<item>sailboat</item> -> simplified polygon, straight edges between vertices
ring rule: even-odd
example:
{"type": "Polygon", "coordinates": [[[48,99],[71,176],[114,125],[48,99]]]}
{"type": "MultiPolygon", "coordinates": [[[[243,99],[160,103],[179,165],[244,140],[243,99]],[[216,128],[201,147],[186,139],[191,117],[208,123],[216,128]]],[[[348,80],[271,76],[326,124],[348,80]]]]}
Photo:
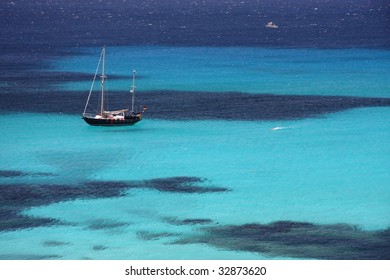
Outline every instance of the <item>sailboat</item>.
{"type": "Polygon", "coordinates": [[[105,88],[105,79],[107,78],[105,75],[105,47],[103,47],[93,80],[89,94],[87,100],[82,117],[86,123],[90,125],[97,126],[126,126],[133,125],[138,122],[142,120],[142,115],[146,109],[146,107],[143,108],[142,111],[136,112],[134,108],[135,84],[136,71],[133,69],[133,77],[132,84],[130,92],[132,96],[131,101],[131,108],[114,110],[106,110],[105,106],[107,106],[105,88]],[[98,110],[95,109],[93,113],[88,113],[87,111],[91,106],[89,105],[95,81],[100,67],[100,64],[102,64],[101,71],[102,71],[101,78],[101,87],[99,101],[100,105],[98,110]]]}

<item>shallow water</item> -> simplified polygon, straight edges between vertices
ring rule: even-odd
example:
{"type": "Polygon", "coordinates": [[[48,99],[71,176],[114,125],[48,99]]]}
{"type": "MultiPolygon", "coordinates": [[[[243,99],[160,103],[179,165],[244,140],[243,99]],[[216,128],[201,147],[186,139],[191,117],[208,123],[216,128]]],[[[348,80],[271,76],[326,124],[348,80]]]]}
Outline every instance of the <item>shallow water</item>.
{"type": "Polygon", "coordinates": [[[374,109],[366,108],[329,115],[321,118],[292,121],[247,122],[221,121],[167,121],[147,119],[136,126],[128,128],[112,128],[90,127],[82,123],[78,116],[61,116],[37,114],[13,114],[1,116],[2,129],[8,136],[3,143],[1,170],[21,170],[24,174],[0,178],[2,183],[32,187],[40,186],[85,188],[86,182],[93,182],[108,187],[118,181],[133,186],[106,198],[74,197],[38,203],[30,209],[28,202],[18,210],[27,217],[56,219],[56,223],[27,230],[6,231],[0,234],[3,255],[7,258],[26,254],[55,256],[63,259],[98,258],[112,259],[141,258],[151,259],[242,258],[269,258],[273,256],[209,248],[195,244],[169,244],[198,234],[201,228],[223,225],[236,225],[290,220],[320,224],[355,224],[366,230],[381,230],[388,227],[389,199],[388,185],[389,125],[386,120],[390,113],[388,109],[374,109]],[[157,187],[147,182],[157,178],[166,179],[157,187]],[[194,191],[185,187],[190,185],[200,186],[194,191]],[[183,188],[171,189],[174,184],[183,188]],[[170,178],[178,178],[179,184],[170,178]]]}
{"type": "Polygon", "coordinates": [[[20,1],[2,1],[0,5],[2,28],[0,35],[3,52],[0,56],[0,127],[2,134],[0,157],[0,259],[355,259],[389,259],[390,183],[390,83],[388,76],[390,69],[388,6],[378,2],[303,1],[292,6],[284,1],[230,1],[166,1],[157,4],[153,1],[89,1],[75,4],[71,1],[20,1]],[[91,127],[84,123],[81,116],[102,46],[107,45],[106,86],[113,109],[123,97],[128,107],[131,70],[137,69],[137,105],[149,106],[142,122],[132,127],[91,127]],[[265,23],[272,20],[281,26],[276,30],[265,29],[265,23]]]}
{"type": "MultiPolygon", "coordinates": [[[[132,69],[136,69],[141,78],[136,82],[141,90],[169,90],[192,91],[263,93],[273,94],[362,96],[367,97],[388,97],[390,84],[387,78],[390,67],[390,52],[386,50],[358,49],[338,49],[334,50],[314,49],[300,49],[237,47],[222,48],[204,47],[142,47],[108,47],[106,69],[108,77],[118,75],[123,77],[130,76],[132,69]]],[[[69,57],[51,62],[54,70],[67,72],[94,73],[100,49],[81,49],[89,55],[69,57]]],[[[109,86],[109,90],[123,90],[128,91],[130,88],[129,79],[117,81],[109,86]]],[[[83,83],[63,84],[62,88],[68,90],[84,90],[90,87],[90,80],[83,83]]]]}

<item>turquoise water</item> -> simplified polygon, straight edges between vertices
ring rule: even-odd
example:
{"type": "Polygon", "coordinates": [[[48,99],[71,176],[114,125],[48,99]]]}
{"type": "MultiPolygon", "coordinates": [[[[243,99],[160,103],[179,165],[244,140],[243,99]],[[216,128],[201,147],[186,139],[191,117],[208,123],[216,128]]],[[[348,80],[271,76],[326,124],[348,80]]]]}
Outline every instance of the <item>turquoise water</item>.
{"type": "Polygon", "coordinates": [[[143,180],[151,178],[178,176],[197,176],[207,179],[206,184],[228,187],[231,191],[225,193],[191,194],[164,193],[151,190],[129,190],[126,197],[117,198],[74,200],[25,210],[23,214],[58,219],[72,226],[45,227],[0,234],[2,253],[59,254],[66,259],[94,258],[113,259],[135,259],[264,258],[259,254],[212,249],[202,245],[166,245],[178,236],[187,236],[195,233],[197,227],[172,225],[164,222],[167,217],[182,219],[209,219],[221,224],[267,223],[278,220],[308,221],[318,223],[347,223],[359,225],[367,230],[382,229],[388,227],[390,209],[388,184],[390,180],[389,169],[390,140],[389,109],[361,109],[330,115],[320,119],[277,122],[232,122],[214,121],[174,122],[155,120],[146,120],[137,127],[112,129],[89,127],[81,123],[78,116],[18,115],[1,116],[2,129],[8,136],[3,145],[1,168],[6,170],[11,167],[32,172],[53,172],[55,176],[29,178],[21,176],[20,183],[33,181],[48,184],[62,182],[71,183],[88,180],[143,180]],[[125,223],[124,227],[92,230],[87,227],[96,220],[119,221],[125,223]],[[146,231],[154,233],[169,232],[169,236],[146,241],[139,238],[139,232],[146,231]],[[42,246],[47,240],[65,242],[63,246],[42,246]],[[100,245],[108,248],[101,251],[93,251],[92,247],[100,245]],[[16,133],[27,129],[31,132],[27,137],[16,133]],[[271,129],[277,126],[285,128],[276,131],[271,129]],[[58,125],[53,125],[51,118],[55,118],[58,125]],[[26,117],[32,122],[26,126],[26,117]]]}
{"type": "MultiPolygon", "coordinates": [[[[202,47],[107,47],[106,71],[108,75],[122,75],[130,77],[132,69],[136,69],[141,78],[137,81],[140,90],[167,90],[224,92],[228,91],[254,93],[290,94],[305,95],[332,95],[376,97],[389,97],[390,85],[389,77],[390,69],[390,54],[389,50],[355,49],[277,49],[238,47],[224,48],[202,47]]],[[[86,55],[51,61],[53,70],[86,73],[91,74],[91,80],[96,67],[100,51],[99,49],[81,49],[86,55]]],[[[59,85],[64,89],[87,90],[90,86],[90,81],[59,85]]],[[[130,86],[128,78],[108,85],[108,89],[115,90],[129,90],[130,86]]]]}
{"type": "MultiPolygon", "coordinates": [[[[266,259],[276,257],[260,253],[230,250],[196,243],[174,244],[177,240],[198,235],[204,226],[237,225],[254,223],[265,224],[277,221],[293,221],[320,224],[347,224],[356,225],[367,231],[387,229],[390,224],[390,108],[360,108],[298,120],[250,121],[197,120],[173,121],[146,118],[134,127],[109,128],[88,126],[76,115],[63,115],[32,113],[0,114],[0,125],[3,137],[0,170],[21,170],[25,175],[0,177],[2,185],[54,186],[79,186],[89,182],[145,182],[158,178],[201,178],[197,185],[204,187],[220,187],[229,190],[220,192],[171,192],[150,188],[125,188],[123,196],[63,200],[24,208],[21,212],[27,217],[56,219],[63,224],[0,232],[0,258],[36,258],[47,255],[62,259],[266,259]],[[205,222],[182,223],[186,220],[201,220],[205,222]]],[[[228,48],[114,47],[108,49],[107,66],[113,74],[123,75],[136,68],[140,76],[138,84],[139,90],[175,89],[180,90],[235,91],[262,93],[366,96],[375,97],[389,97],[389,52],[380,50],[320,50],[228,48]],[[132,62],[130,66],[124,62],[129,57],[132,62]]],[[[100,50],[86,49],[87,55],[51,62],[50,71],[76,71],[93,74],[100,50]]],[[[68,89],[90,89],[86,83],[67,83],[58,86],[68,89]]],[[[127,89],[123,80],[113,81],[112,89],[127,89]]],[[[286,255],[275,258],[290,258],[286,255]]]]}

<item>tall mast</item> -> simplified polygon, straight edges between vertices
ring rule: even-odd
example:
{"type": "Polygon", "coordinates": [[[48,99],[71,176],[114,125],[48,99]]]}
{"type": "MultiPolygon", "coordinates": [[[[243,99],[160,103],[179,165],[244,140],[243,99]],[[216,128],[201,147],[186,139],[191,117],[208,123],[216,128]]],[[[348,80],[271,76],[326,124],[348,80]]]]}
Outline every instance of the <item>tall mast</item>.
{"type": "Polygon", "coordinates": [[[135,87],[135,80],[136,72],[137,71],[133,70],[133,77],[132,88],[130,92],[132,93],[132,103],[131,112],[134,112],[134,103],[135,87]]]}
{"type": "Polygon", "coordinates": [[[104,86],[105,76],[104,72],[105,68],[105,47],[104,45],[102,52],[103,52],[102,56],[103,54],[102,72],[101,81],[101,104],[100,115],[103,116],[104,110],[104,86]]]}
{"type": "Polygon", "coordinates": [[[85,114],[87,110],[89,103],[90,98],[93,90],[95,81],[98,74],[99,69],[103,54],[103,50],[102,50],[97,67],[96,68],[94,77],[92,83],[87,100],[84,110],[83,114],[85,114]]]}

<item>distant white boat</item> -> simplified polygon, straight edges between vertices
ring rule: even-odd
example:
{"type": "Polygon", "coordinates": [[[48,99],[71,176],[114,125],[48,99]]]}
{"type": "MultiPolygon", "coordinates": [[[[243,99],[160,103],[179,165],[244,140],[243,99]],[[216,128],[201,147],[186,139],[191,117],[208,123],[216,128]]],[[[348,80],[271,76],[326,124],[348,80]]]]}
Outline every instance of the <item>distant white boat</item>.
{"type": "Polygon", "coordinates": [[[279,28],[279,26],[275,24],[275,23],[271,21],[272,22],[268,22],[266,25],[266,28],[270,28],[274,29],[279,28]]]}

